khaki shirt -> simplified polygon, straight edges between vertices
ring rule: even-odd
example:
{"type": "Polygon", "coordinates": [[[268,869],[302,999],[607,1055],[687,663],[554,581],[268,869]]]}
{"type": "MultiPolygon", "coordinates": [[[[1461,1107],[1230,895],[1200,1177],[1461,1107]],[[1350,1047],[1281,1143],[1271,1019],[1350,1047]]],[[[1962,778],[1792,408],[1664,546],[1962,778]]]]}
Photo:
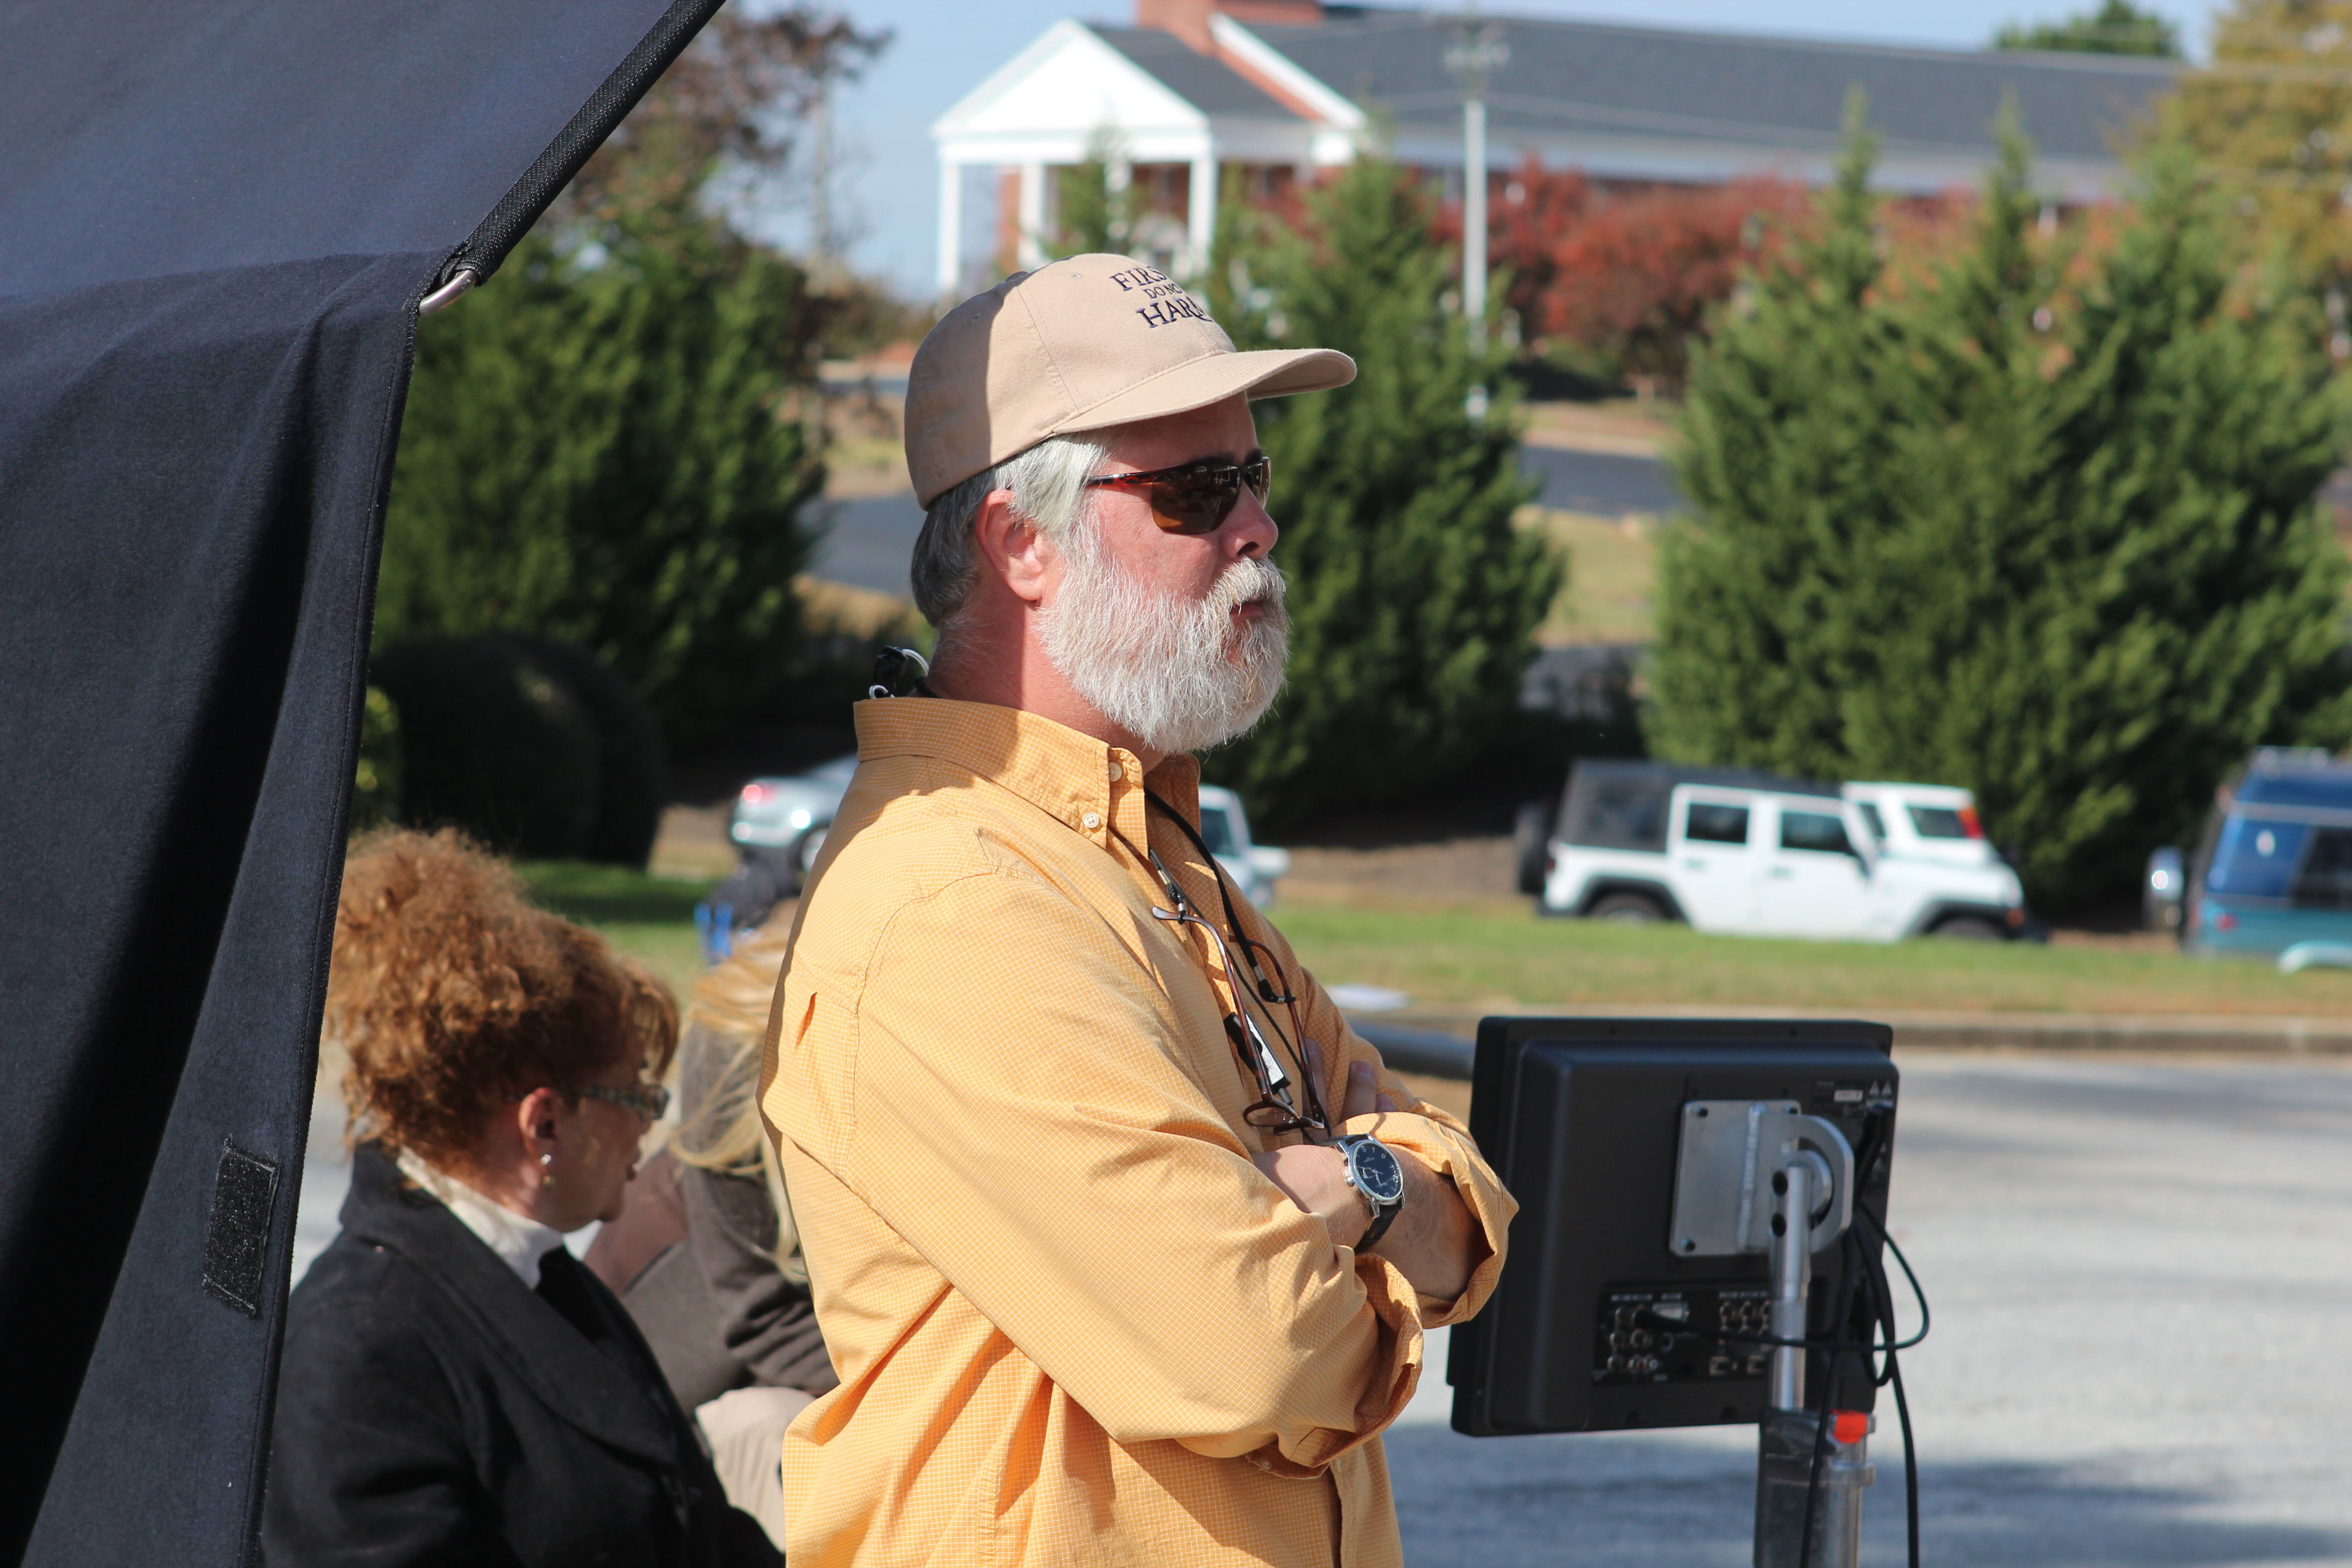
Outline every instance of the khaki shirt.
{"type": "MultiPolygon", "coordinates": [[[[771,1027],[762,1089],[839,1386],[793,1422],[782,1455],[789,1557],[796,1568],[859,1564],[1234,1563],[1378,1565],[1402,1561],[1380,1432],[1404,1408],[1422,1373],[1423,1329],[1468,1318],[1494,1289],[1514,1205],[1460,1125],[1382,1071],[1382,1088],[1412,1110],[1348,1121],[1451,1176],[1484,1233],[1484,1257],[1458,1301],[1420,1298],[1392,1264],[1343,1248],[1253,1166],[1249,1155],[1287,1141],[1243,1122],[1256,1090],[1223,1031],[1224,991],[1208,940],[1151,917],[1167,894],[1118,837],[1156,848],[1202,911],[1223,914],[1208,868],[1174,825],[1145,806],[1145,784],[1197,824],[1197,763],[1172,757],[1145,779],[1136,757],[1027,712],[990,705],[908,697],[858,705],[859,763],[801,908],[771,1027]]],[[[1348,1063],[1377,1058],[1261,916],[1236,895],[1243,919],[1289,973],[1307,1030],[1330,1057],[1326,1105],[1338,1108],[1348,1063]]]]}

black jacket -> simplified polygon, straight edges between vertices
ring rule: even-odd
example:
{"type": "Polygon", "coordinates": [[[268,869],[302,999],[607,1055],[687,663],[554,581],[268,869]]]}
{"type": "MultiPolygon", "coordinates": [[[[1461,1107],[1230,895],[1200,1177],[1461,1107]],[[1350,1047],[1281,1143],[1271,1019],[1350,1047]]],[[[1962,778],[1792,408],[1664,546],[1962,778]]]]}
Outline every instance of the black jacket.
{"type": "Polygon", "coordinates": [[[439,1563],[659,1568],[746,1568],[781,1561],[755,1521],[727,1504],[715,1473],[628,1316],[602,1284],[560,1247],[542,1261],[541,1288],[534,1292],[438,1201],[408,1184],[383,1152],[360,1149],[339,1235],[291,1296],[264,1516],[263,1557],[274,1568],[439,1563]]]}

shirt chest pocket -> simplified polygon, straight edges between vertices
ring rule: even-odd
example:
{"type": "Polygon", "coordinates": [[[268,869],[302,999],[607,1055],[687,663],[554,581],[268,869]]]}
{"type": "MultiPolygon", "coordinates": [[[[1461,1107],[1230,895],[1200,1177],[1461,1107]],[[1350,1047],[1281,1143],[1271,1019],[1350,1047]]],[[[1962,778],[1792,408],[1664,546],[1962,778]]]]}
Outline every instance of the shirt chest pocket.
{"type": "Polygon", "coordinates": [[[771,1078],[761,1105],[780,1132],[836,1170],[845,1156],[856,1121],[856,1013],[822,991],[788,986],[782,1001],[782,1018],[771,1078]]]}

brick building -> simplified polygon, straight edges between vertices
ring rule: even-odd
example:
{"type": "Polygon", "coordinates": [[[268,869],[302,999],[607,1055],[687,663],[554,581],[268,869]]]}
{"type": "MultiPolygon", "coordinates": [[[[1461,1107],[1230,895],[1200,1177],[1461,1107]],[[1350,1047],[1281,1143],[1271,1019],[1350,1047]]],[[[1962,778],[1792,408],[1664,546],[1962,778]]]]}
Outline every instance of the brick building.
{"type": "MultiPolygon", "coordinates": [[[[937,284],[944,295],[980,280],[1005,249],[1024,266],[1040,260],[1055,229],[1053,171],[1108,153],[1111,184],[1142,184],[1150,210],[1131,244],[1181,274],[1194,269],[1212,233],[1221,173],[1237,168],[1262,188],[1349,161],[1384,132],[1403,163],[1461,177],[1461,90],[1446,61],[1462,28],[1449,14],[1305,0],[1137,0],[1130,25],[1060,21],[952,106],[931,128],[941,164],[937,284]],[[971,246],[967,229],[975,200],[995,205],[995,246],[971,246]]],[[[2086,55],[1932,49],[1489,16],[1481,20],[1509,54],[1486,88],[1489,174],[1499,175],[1528,155],[1612,183],[1712,184],[1748,174],[1823,183],[1834,163],[1847,89],[1861,87],[1882,146],[1877,179],[1889,191],[1929,195],[1972,183],[1993,153],[1990,127],[2005,98],[2014,98],[2049,194],[2070,204],[2107,195],[2122,177],[2117,142],[2171,80],[2177,62],[2086,55]]]]}

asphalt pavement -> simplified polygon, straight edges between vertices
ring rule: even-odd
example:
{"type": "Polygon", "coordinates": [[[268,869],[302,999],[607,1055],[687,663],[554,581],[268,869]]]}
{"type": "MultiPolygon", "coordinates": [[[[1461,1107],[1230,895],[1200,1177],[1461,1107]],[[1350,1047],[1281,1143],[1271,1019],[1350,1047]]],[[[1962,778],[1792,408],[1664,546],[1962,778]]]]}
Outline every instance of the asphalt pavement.
{"type": "MultiPolygon", "coordinates": [[[[826,530],[809,571],[819,579],[902,596],[908,594],[908,563],[923,519],[910,489],[893,496],[826,500],[816,503],[809,516],[826,530]]],[[[1678,503],[1665,467],[1653,458],[1526,446],[1520,447],[1523,471],[1542,481],[1539,504],[1612,517],[1669,510],[1678,503]]]]}
{"type": "MultiPolygon", "coordinates": [[[[1929,1292],[1933,1334],[1904,1360],[1921,1454],[1924,1562],[1940,1568],[2130,1563],[2168,1568],[2352,1563],[2352,1066],[2285,1061],[1926,1053],[1902,1054],[1904,1078],[1890,1222],[1929,1292]]],[[[1450,1431],[1440,1342],[1430,1346],[1431,1375],[1387,1444],[1409,1562],[1418,1567],[1738,1568],[1749,1560],[1753,1428],[1473,1440],[1450,1431]]],[[[302,1184],[296,1275],[332,1235],[345,1180],[339,1115],[321,1102],[302,1184]]],[[[1888,1400],[1873,1446],[1880,1478],[1865,1501],[1865,1563],[1881,1568],[1903,1563],[1900,1444],[1888,1400]]]]}
{"type": "Polygon", "coordinates": [[[824,500],[814,504],[802,515],[824,530],[807,574],[822,580],[907,598],[910,594],[908,574],[912,550],[924,519],[911,489],[893,496],[824,500]]]}
{"type": "MultiPolygon", "coordinates": [[[[1890,1220],[1930,1295],[1933,1335],[1903,1359],[1922,1458],[1923,1561],[1937,1567],[2125,1563],[2202,1568],[2243,1564],[2352,1564],[2352,1069],[2279,1061],[2088,1058],[1922,1053],[1906,1055],[1890,1220]]],[[[1409,1562],[1424,1567],[1745,1565],[1752,1520],[1753,1428],[1471,1440],[1445,1428],[1446,1391],[1427,1387],[1388,1444],[1409,1562]]],[[[1865,1562],[1876,1568],[1903,1563],[1900,1447],[1889,1399],[1874,1446],[1879,1479],[1865,1502],[1865,1562]]]]}

